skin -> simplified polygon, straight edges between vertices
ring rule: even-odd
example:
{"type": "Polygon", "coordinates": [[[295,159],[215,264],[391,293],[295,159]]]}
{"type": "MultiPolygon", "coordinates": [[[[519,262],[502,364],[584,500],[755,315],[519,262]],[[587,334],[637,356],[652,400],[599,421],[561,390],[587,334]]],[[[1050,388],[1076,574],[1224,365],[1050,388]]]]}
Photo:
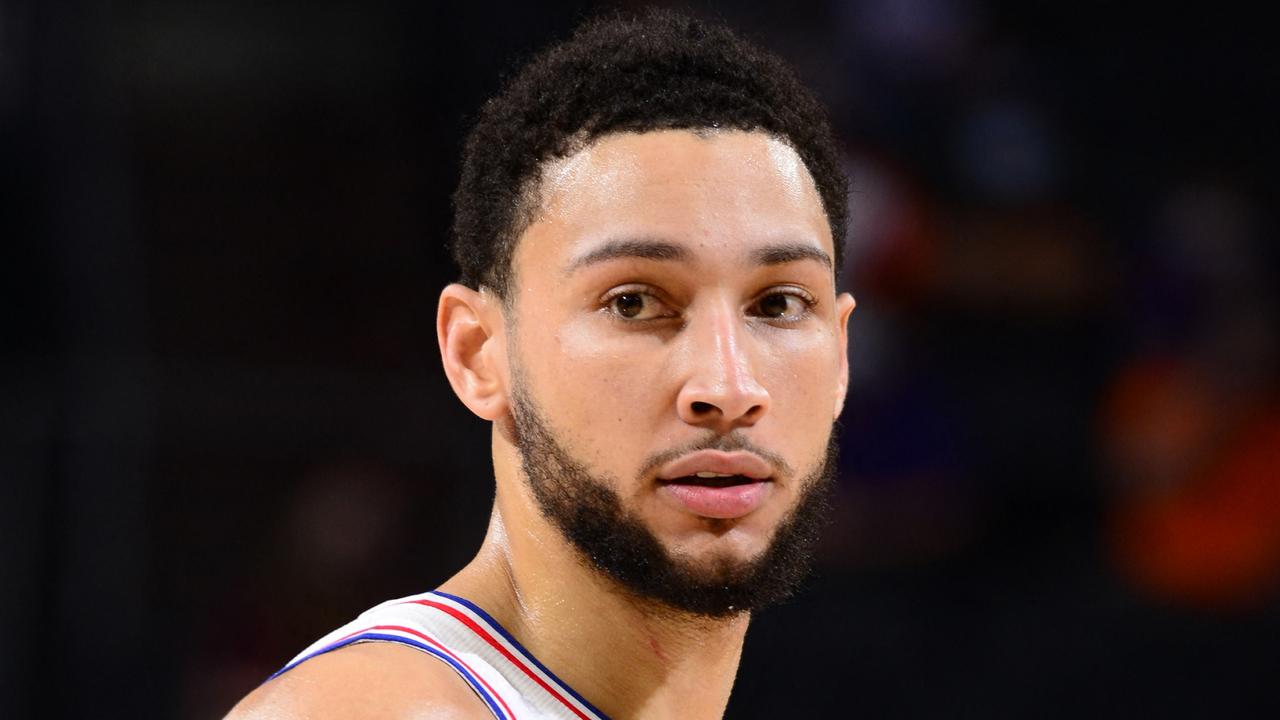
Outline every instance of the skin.
{"type": "MultiPolygon", "coordinates": [[[[611,135],[545,169],[540,190],[541,210],[519,239],[513,261],[514,280],[506,303],[492,293],[450,284],[441,294],[437,327],[446,374],[459,398],[477,415],[493,422],[492,444],[497,493],[488,533],[475,559],[440,588],[467,597],[486,609],[548,667],[612,718],[720,718],[726,706],[749,620],[747,612],[717,620],[683,614],[629,596],[581,560],[557,529],[541,516],[527,486],[511,431],[510,400],[514,382],[521,381],[563,445],[597,477],[611,478],[627,508],[645,521],[669,551],[699,565],[758,557],[799,496],[799,482],[821,462],[832,423],[842,408],[847,384],[846,329],[854,298],[836,292],[831,266],[820,259],[834,257],[831,234],[812,178],[789,145],[758,132],[678,130],[611,135]],[[663,498],[654,470],[642,473],[646,459],[672,448],[734,432],[780,457],[765,503],[743,518],[711,521],[663,498]]],[[[443,664],[418,652],[387,644],[356,645],[313,659],[253,692],[231,713],[234,718],[337,717],[491,717],[478,698],[443,664]],[[382,688],[377,709],[361,707],[362,677],[382,688]]]]}

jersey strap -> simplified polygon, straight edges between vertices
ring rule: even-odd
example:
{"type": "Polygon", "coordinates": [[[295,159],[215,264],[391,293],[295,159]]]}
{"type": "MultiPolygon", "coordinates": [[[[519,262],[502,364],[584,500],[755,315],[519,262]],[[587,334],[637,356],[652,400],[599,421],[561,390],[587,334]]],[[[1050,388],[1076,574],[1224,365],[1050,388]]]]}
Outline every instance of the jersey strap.
{"type": "Polygon", "coordinates": [[[305,652],[270,677],[271,680],[312,658],[339,649],[348,645],[365,642],[391,642],[408,646],[427,653],[443,661],[460,676],[485,703],[497,720],[516,720],[516,716],[501,695],[478,673],[468,663],[428,634],[412,628],[396,625],[375,625],[350,633],[305,652]]]}
{"type": "Polygon", "coordinates": [[[312,658],[352,644],[366,642],[392,642],[414,648],[441,660],[471,687],[497,720],[609,720],[606,716],[539,661],[487,612],[464,598],[437,590],[382,603],[318,640],[271,677],[275,678],[312,658]]]}
{"type": "Polygon", "coordinates": [[[446,614],[465,627],[501,657],[516,672],[506,672],[507,679],[525,695],[541,690],[573,716],[582,720],[608,720],[607,716],[561,680],[522,646],[513,636],[485,611],[473,603],[461,597],[438,591],[433,591],[414,598],[409,598],[404,601],[427,607],[446,614]]]}

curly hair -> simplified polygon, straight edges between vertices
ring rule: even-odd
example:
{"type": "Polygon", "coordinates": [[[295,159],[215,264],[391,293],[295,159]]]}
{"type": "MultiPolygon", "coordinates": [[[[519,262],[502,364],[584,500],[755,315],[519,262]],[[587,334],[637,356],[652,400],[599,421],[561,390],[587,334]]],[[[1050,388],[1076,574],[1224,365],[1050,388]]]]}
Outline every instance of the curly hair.
{"type": "Polygon", "coordinates": [[[815,181],[835,244],[835,267],[840,268],[846,225],[846,196],[848,185],[824,109],[780,58],[743,40],[725,27],[667,11],[651,10],[637,17],[615,15],[587,21],[566,41],[541,52],[520,70],[500,93],[485,103],[464,147],[460,183],[454,195],[453,256],[462,271],[460,282],[474,288],[485,286],[506,298],[516,240],[536,217],[539,178],[546,163],[571,155],[606,134],[671,129],[726,129],[762,131],[787,142],[799,155],[815,181]]]}

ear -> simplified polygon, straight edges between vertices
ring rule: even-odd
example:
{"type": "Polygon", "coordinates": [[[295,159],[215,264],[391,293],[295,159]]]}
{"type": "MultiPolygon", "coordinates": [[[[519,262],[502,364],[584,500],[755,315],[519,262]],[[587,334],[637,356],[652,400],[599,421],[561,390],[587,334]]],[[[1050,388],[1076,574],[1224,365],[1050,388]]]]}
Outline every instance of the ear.
{"type": "Polygon", "coordinates": [[[506,415],[509,406],[506,381],[508,377],[503,318],[501,304],[490,292],[473,290],[460,284],[450,284],[441,291],[437,315],[437,334],[445,373],[456,395],[477,416],[492,422],[506,415]]]}
{"type": "Polygon", "coordinates": [[[838,418],[842,411],[846,397],[849,379],[848,344],[848,322],[851,314],[856,306],[856,301],[850,293],[842,293],[837,298],[836,303],[839,338],[840,367],[839,371],[836,402],[834,409],[834,417],[838,418]]]}

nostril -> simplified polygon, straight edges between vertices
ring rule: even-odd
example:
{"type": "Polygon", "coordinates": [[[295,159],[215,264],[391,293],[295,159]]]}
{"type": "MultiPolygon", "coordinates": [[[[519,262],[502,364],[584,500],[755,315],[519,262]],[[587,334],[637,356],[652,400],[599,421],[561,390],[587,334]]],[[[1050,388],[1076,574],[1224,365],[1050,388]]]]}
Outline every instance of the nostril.
{"type": "Polygon", "coordinates": [[[698,415],[702,415],[711,412],[715,407],[709,403],[698,401],[694,401],[691,406],[693,412],[698,415]]]}

